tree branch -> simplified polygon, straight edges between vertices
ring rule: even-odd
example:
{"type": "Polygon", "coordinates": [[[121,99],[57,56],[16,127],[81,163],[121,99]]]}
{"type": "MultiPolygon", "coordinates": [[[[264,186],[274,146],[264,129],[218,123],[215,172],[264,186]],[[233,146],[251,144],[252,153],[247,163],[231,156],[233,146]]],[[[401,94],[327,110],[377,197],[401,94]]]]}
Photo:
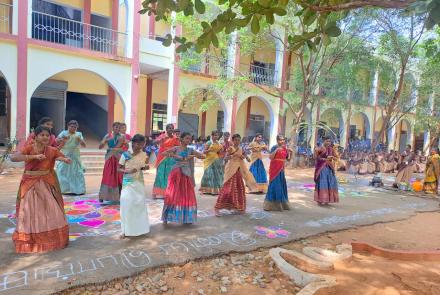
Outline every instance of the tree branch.
{"type": "Polygon", "coordinates": [[[363,1],[352,1],[335,5],[325,5],[323,6],[310,4],[305,1],[301,1],[300,4],[301,6],[310,8],[312,10],[319,12],[332,12],[346,10],[351,10],[364,7],[392,8],[399,9],[406,8],[417,0],[391,0],[387,1],[379,0],[365,0],[363,1]]]}

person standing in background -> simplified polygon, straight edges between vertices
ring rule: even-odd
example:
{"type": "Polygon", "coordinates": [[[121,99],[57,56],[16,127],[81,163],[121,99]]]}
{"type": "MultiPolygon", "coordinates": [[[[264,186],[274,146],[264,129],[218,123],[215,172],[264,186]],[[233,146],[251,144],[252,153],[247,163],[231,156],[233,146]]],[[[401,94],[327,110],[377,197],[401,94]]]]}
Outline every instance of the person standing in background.
{"type": "Polygon", "coordinates": [[[86,145],[82,133],[78,131],[79,125],[76,120],[70,120],[67,126],[67,130],[62,131],[58,136],[57,139],[62,141],[61,150],[65,156],[72,160],[72,164],[67,164],[61,161],[57,162],[56,167],[56,171],[60,185],[61,192],[64,194],[82,195],[86,193],[85,179],[84,174],[84,168],[81,161],[80,154],[80,147],[85,147],[86,145]]]}
{"type": "Polygon", "coordinates": [[[104,148],[106,144],[108,146],[106,155],[105,156],[105,162],[99,195],[99,201],[102,202],[105,200],[110,201],[120,201],[120,193],[122,186],[122,173],[118,172],[119,162],[120,156],[122,152],[122,148],[124,141],[123,137],[120,135],[119,131],[120,123],[116,122],[112,124],[112,132],[106,135],[101,142],[98,149],[104,148]]]}

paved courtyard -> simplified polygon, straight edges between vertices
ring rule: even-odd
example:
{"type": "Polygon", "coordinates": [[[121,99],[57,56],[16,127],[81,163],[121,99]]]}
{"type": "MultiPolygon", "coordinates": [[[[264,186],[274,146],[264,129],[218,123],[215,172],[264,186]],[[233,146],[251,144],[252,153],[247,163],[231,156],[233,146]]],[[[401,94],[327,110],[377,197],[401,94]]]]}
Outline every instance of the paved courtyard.
{"type": "MultiPolygon", "coordinates": [[[[148,236],[123,240],[119,240],[119,205],[110,203],[98,204],[97,195],[101,176],[87,176],[87,195],[79,197],[65,197],[65,209],[70,226],[70,246],[63,250],[40,255],[19,255],[15,254],[11,237],[15,222],[14,213],[16,194],[20,175],[1,175],[0,208],[0,294],[47,294],[76,285],[94,282],[102,282],[118,277],[128,276],[148,268],[168,264],[179,264],[192,259],[216,255],[233,251],[245,252],[262,247],[268,247],[330,231],[335,231],[357,226],[405,219],[420,211],[435,211],[439,209],[438,201],[430,198],[423,198],[368,186],[370,176],[356,179],[348,175],[344,175],[350,182],[340,185],[341,203],[327,207],[318,207],[313,200],[313,170],[291,170],[287,171],[289,194],[292,210],[284,212],[266,212],[262,210],[264,195],[247,195],[247,213],[243,215],[230,215],[227,211],[223,217],[215,217],[213,209],[216,197],[197,195],[199,211],[197,224],[183,226],[170,224],[165,226],[159,221],[163,202],[159,200],[152,200],[150,195],[155,171],[149,171],[145,174],[148,208],[151,232],[148,236]]],[[[196,182],[200,183],[202,168],[196,167],[196,182]]],[[[384,180],[389,184],[393,179],[388,175],[384,180]]]]}

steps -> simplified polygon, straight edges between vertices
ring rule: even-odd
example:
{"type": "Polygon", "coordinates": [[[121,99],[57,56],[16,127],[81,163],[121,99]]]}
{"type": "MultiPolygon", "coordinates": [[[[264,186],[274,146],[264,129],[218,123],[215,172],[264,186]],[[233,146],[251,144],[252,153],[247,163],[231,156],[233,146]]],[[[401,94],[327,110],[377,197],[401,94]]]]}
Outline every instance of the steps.
{"type": "Polygon", "coordinates": [[[102,175],[104,165],[105,161],[105,150],[91,149],[84,149],[82,150],[81,151],[81,159],[82,163],[86,170],[84,175],[102,175]]]}

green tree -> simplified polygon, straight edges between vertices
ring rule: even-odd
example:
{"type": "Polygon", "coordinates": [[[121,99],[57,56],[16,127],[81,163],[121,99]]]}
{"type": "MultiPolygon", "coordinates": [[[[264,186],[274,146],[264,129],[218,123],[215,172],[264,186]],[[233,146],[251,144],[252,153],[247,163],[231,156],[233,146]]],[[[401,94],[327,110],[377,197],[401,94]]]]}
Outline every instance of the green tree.
{"type": "Polygon", "coordinates": [[[419,71],[421,72],[420,85],[418,89],[420,99],[416,111],[416,130],[420,132],[423,131],[429,131],[431,135],[431,141],[429,144],[429,148],[437,146],[440,138],[440,79],[437,77],[440,77],[440,29],[436,28],[436,33],[421,44],[422,49],[419,57],[422,61],[419,65],[419,71]]]}
{"type": "MultiPolygon", "coordinates": [[[[271,27],[275,25],[276,20],[290,18],[287,12],[289,6],[296,5],[302,8],[294,15],[300,22],[309,25],[314,24],[313,31],[304,32],[300,38],[290,39],[291,46],[300,46],[311,40],[317,35],[332,37],[339,35],[341,30],[332,20],[334,13],[368,7],[391,8],[403,9],[420,14],[429,13],[426,22],[428,29],[440,22],[440,0],[390,0],[386,1],[372,0],[291,0],[260,0],[256,1],[248,0],[218,0],[220,9],[214,13],[214,17],[210,22],[204,21],[199,24],[200,34],[194,36],[191,40],[183,39],[179,36],[173,38],[170,34],[164,43],[169,44],[173,41],[180,44],[179,50],[184,51],[193,47],[199,52],[212,46],[219,47],[218,34],[223,33],[228,34],[249,26],[255,35],[260,31],[263,22],[267,22],[271,27]]],[[[154,14],[157,20],[168,20],[173,12],[182,13],[186,16],[198,14],[202,15],[207,13],[207,4],[211,1],[201,0],[144,0],[143,7],[140,13],[154,14]]]]}

